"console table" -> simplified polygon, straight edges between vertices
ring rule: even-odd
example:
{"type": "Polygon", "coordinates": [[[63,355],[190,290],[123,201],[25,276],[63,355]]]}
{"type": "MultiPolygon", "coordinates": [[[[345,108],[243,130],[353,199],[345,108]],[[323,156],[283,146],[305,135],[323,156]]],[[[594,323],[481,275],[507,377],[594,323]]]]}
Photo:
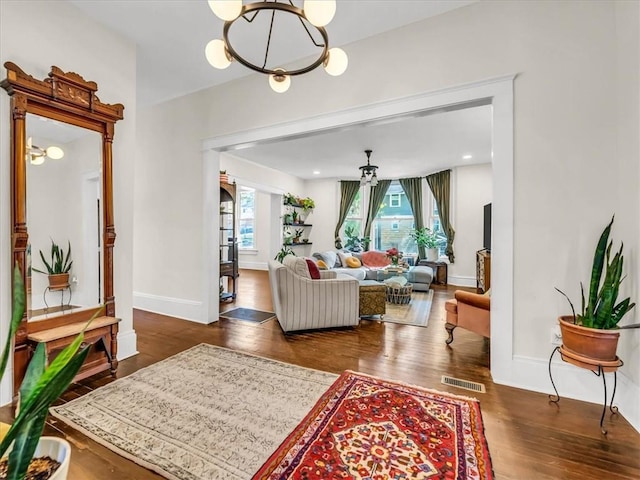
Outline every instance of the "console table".
{"type": "Polygon", "coordinates": [[[563,361],[591,371],[598,377],[602,377],[604,393],[604,400],[600,423],[601,432],[606,436],[607,430],[603,428],[603,423],[608,401],[607,388],[605,373],[614,373],[614,383],[612,395],[609,404],[610,413],[617,414],[618,408],[613,406],[617,384],[617,369],[623,365],[623,361],[618,358],[610,362],[590,362],[584,357],[575,354],[561,346],[556,346],[549,359],[549,363],[548,367],[550,379],[556,395],[549,395],[550,402],[558,404],[560,400],[560,396],[553,380],[551,366],[554,355],[559,352],[563,361]]]}
{"type": "Polygon", "coordinates": [[[448,263],[446,262],[438,261],[420,260],[417,265],[423,266],[427,266],[432,268],[434,272],[434,283],[440,285],[448,285],[448,263]]]}

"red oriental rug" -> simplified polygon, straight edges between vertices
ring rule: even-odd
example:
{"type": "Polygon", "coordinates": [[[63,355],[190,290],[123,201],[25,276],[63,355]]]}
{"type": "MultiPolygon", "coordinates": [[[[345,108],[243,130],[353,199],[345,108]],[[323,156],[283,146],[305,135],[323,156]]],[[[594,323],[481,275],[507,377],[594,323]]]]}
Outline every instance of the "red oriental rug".
{"type": "Polygon", "coordinates": [[[347,370],[341,375],[296,428],[254,476],[254,480],[296,479],[313,480],[353,479],[368,480],[440,479],[445,480],[490,480],[494,478],[478,400],[388,381],[347,370]]]}

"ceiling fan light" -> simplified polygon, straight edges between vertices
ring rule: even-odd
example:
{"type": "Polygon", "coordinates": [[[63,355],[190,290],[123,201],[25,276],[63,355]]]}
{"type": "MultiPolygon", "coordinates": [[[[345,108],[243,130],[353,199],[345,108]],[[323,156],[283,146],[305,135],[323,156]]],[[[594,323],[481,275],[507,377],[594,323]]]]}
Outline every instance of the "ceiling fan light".
{"type": "Polygon", "coordinates": [[[242,9],[242,0],[208,0],[209,7],[216,16],[225,21],[232,21],[237,18],[240,14],[242,9]]]}
{"type": "Polygon", "coordinates": [[[336,76],[342,75],[346,71],[348,64],[348,57],[346,53],[341,48],[335,47],[328,50],[326,59],[323,65],[325,70],[329,75],[336,76]]]}
{"type": "Polygon", "coordinates": [[[303,9],[306,19],[313,25],[317,27],[325,27],[333,18],[336,11],[336,0],[305,0],[303,4],[303,9]]]}
{"type": "Polygon", "coordinates": [[[64,151],[59,147],[55,146],[51,146],[46,149],[46,155],[50,158],[56,160],[60,159],[64,157],[64,151]]]}
{"type": "Polygon", "coordinates": [[[273,74],[269,75],[269,84],[272,89],[278,93],[282,93],[286,92],[289,88],[291,83],[291,79],[289,75],[285,75],[285,70],[281,69],[276,69],[274,70],[281,73],[273,74]]]}
{"type": "Polygon", "coordinates": [[[377,186],[378,184],[378,179],[376,174],[374,172],[374,174],[371,179],[371,186],[377,186]]]}
{"type": "Polygon", "coordinates": [[[206,46],[205,51],[205,55],[209,63],[214,67],[220,69],[224,69],[228,67],[231,63],[224,41],[220,39],[214,39],[209,42],[206,46]]]}

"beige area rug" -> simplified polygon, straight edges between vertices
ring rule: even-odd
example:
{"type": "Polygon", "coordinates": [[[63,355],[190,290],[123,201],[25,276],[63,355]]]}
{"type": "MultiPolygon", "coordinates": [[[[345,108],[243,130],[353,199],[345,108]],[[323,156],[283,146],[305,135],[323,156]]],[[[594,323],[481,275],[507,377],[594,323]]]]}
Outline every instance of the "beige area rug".
{"type": "Polygon", "coordinates": [[[386,307],[386,313],[382,319],[382,321],[409,325],[413,325],[425,327],[427,326],[433,299],[434,291],[430,290],[426,292],[412,292],[412,298],[410,303],[406,304],[395,304],[387,302],[386,307]]]}
{"type": "Polygon", "coordinates": [[[249,479],[303,418],[338,376],[204,344],[201,344],[116,381],[68,403],[51,409],[52,414],[115,452],[168,478],[182,480],[249,479]]]}

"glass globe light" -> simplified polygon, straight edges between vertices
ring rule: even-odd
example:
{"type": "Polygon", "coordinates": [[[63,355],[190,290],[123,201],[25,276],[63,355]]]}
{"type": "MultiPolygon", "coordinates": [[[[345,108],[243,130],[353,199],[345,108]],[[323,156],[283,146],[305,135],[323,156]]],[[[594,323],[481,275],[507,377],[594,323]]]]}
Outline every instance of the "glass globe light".
{"type": "Polygon", "coordinates": [[[209,63],[214,67],[220,69],[225,69],[231,64],[231,60],[230,60],[226,50],[226,46],[223,40],[218,39],[214,39],[209,42],[206,46],[205,51],[205,55],[209,63]]]}
{"type": "Polygon", "coordinates": [[[348,58],[345,52],[339,48],[335,47],[328,50],[326,58],[323,65],[326,72],[333,76],[338,76],[342,74],[346,71],[348,64],[348,58]]]}
{"type": "Polygon", "coordinates": [[[291,83],[291,79],[289,75],[284,74],[286,71],[283,69],[276,69],[274,70],[281,73],[269,75],[269,84],[274,91],[278,93],[282,93],[286,92],[289,88],[291,83]]]}
{"type": "Polygon", "coordinates": [[[231,21],[235,19],[239,16],[242,9],[242,0],[207,0],[210,8],[216,16],[225,21],[231,21]]]}
{"type": "Polygon", "coordinates": [[[64,151],[59,147],[55,146],[51,146],[46,149],[46,155],[50,158],[56,160],[60,159],[64,157],[64,151]]]}
{"type": "Polygon", "coordinates": [[[31,154],[30,157],[30,163],[33,165],[41,165],[43,164],[45,160],[45,156],[43,155],[37,155],[31,154]]]}
{"type": "Polygon", "coordinates": [[[317,27],[322,27],[328,24],[334,17],[336,10],[336,0],[305,0],[303,4],[303,9],[306,19],[313,25],[317,27]]]}
{"type": "Polygon", "coordinates": [[[378,185],[378,181],[377,174],[374,172],[373,176],[371,178],[371,186],[376,186],[378,185]]]}

